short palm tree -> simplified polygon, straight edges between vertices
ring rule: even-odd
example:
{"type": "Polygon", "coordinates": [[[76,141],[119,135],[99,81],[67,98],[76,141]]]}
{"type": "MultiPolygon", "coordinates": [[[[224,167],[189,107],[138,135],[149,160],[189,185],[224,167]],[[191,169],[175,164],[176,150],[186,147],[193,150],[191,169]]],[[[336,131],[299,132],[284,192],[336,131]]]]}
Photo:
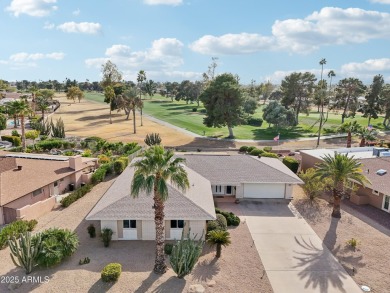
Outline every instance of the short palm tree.
{"type": "Polygon", "coordinates": [[[26,101],[20,100],[21,101],[16,100],[9,103],[10,108],[14,116],[18,117],[20,118],[21,126],[22,147],[23,153],[26,149],[26,145],[25,128],[25,117],[31,114],[33,112],[32,111],[29,105],[26,101]]]}
{"type": "Polygon", "coordinates": [[[165,150],[163,146],[155,145],[146,150],[143,158],[132,164],[135,168],[135,172],[131,184],[131,196],[136,197],[143,191],[150,195],[153,191],[154,210],[156,234],[156,255],[155,259],[154,272],[160,274],[165,273],[166,269],[164,250],[165,237],[164,228],[164,203],[169,197],[167,184],[168,180],[179,189],[183,191],[189,188],[189,182],[187,174],[182,164],[185,160],[182,158],[174,158],[174,153],[170,150],[165,150]]]}
{"type": "Polygon", "coordinates": [[[347,148],[349,148],[351,147],[352,139],[352,134],[359,132],[362,128],[360,124],[355,120],[355,121],[346,122],[341,125],[338,129],[341,132],[347,132],[347,148]]]}
{"type": "Polygon", "coordinates": [[[35,103],[36,107],[40,112],[41,110],[42,116],[42,123],[44,123],[45,113],[49,108],[49,102],[48,98],[42,96],[38,96],[37,98],[36,96],[35,103]]]}
{"type": "Polygon", "coordinates": [[[213,230],[207,233],[207,241],[210,245],[214,246],[215,244],[216,248],[216,256],[218,259],[221,255],[222,246],[226,247],[227,246],[231,244],[230,234],[228,231],[220,230],[213,230]]]}
{"type": "Polygon", "coordinates": [[[359,147],[363,147],[366,145],[367,141],[372,141],[376,140],[376,136],[377,134],[375,130],[374,129],[364,128],[363,128],[358,131],[358,134],[361,140],[360,143],[359,147]]]}
{"type": "Polygon", "coordinates": [[[322,158],[323,162],[319,163],[316,167],[316,175],[322,179],[328,178],[331,179],[332,186],[331,187],[334,200],[333,207],[332,217],[337,218],[341,218],[340,206],[344,188],[344,186],[348,180],[352,180],[358,183],[363,185],[369,182],[367,178],[363,174],[361,168],[360,168],[362,164],[358,161],[352,156],[350,157],[344,154],[336,153],[334,156],[326,155],[322,158]]]}

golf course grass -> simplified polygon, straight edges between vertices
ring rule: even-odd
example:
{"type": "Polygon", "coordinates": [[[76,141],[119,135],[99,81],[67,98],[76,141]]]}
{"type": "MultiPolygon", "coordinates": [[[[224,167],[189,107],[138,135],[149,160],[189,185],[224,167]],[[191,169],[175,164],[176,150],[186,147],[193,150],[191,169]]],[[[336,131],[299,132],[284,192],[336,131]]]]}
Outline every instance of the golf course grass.
{"type": "MultiPolygon", "coordinates": [[[[197,134],[211,137],[226,138],[228,135],[227,127],[217,128],[211,128],[207,127],[202,123],[205,116],[202,104],[198,107],[196,102],[187,104],[183,101],[173,101],[160,95],[156,95],[151,99],[148,98],[144,100],[144,113],[182,128],[197,134]]],[[[291,139],[305,137],[313,137],[317,135],[319,121],[319,113],[312,112],[308,115],[304,114],[300,114],[299,119],[299,124],[295,127],[278,129],[271,127],[264,121],[262,127],[247,125],[234,126],[233,131],[236,139],[267,140],[271,140],[280,133],[280,139],[291,139]]],[[[322,135],[333,133],[335,129],[341,125],[341,114],[330,112],[327,120],[323,128],[322,135]]],[[[104,95],[97,93],[86,93],[84,98],[103,103],[104,95]]],[[[367,118],[362,117],[358,112],[354,119],[349,118],[344,121],[351,121],[356,120],[362,125],[367,125],[367,118]]],[[[376,128],[382,128],[383,117],[371,120],[371,124],[376,128]]],[[[256,118],[262,118],[262,107],[261,105],[253,116],[256,118]]]]}

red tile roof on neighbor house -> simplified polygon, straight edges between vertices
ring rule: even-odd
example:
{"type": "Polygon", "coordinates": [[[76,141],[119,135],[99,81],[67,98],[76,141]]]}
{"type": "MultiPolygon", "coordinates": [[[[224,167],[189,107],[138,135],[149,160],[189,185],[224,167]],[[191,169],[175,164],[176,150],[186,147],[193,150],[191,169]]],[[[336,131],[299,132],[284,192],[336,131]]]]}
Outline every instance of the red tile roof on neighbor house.
{"type": "Polygon", "coordinates": [[[387,195],[390,195],[390,157],[376,157],[378,158],[365,159],[361,159],[362,167],[363,172],[366,177],[371,183],[367,187],[380,192],[387,195]],[[377,174],[377,171],[382,169],[387,171],[386,174],[382,175],[377,174]]]}
{"type": "MultiPolygon", "coordinates": [[[[40,188],[48,185],[58,180],[66,177],[74,173],[90,166],[95,159],[89,158],[82,158],[82,167],[77,170],[70,168],[69,160],[63,161],[41,159],[35,155],[35,158],[25,158],[5,157],[7,156],[0,157],[0,206],[2,206],[26,195],[40,188]]],[[[50,157],[46,155],[43,157],[47,158],[50,157]]]]}

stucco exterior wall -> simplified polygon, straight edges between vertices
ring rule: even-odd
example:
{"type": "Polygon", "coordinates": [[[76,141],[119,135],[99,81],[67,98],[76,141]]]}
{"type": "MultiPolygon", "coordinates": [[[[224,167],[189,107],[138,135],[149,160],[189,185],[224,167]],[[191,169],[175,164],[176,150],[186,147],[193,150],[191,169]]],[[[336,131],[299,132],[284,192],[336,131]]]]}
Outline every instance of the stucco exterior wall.
{"type": "Polygon", "coordinates": [[[191,232],[190,237],[192,238],[196,236],[197,239],[199,239],[202,235],[203,232],[203,238],[201,239],[205,239],[206,229],[206,221],[204,220],[190,220],[190,226],[191,232]]]}
{"type": "Polygon", "coordinates": [[[140,239],[138,240],[142,239],[142,220],[138,220],[136,221],[137,233],[137,239],[140,239]]]}
{"type": "Polygon", "coordinates": [[[293,195],[293,186],[295,185],[291,184],[285,184],[285,196],[283,196],[287,199],[291,199],[293,195]]]}
{"type": "Polygon", "coordinates": [[[377,208],[382,209],[383,199],[384,196],[381,192],[378,196],[372,193],[372,189],[367,187],[358,187],[360,188],[356,191],[356,195],[352,195],[351,197],[351,201],[357,204],[369,204],[377,208]],[[358,197],[360,198],[355,198],[358,197]]]}
{"type": "Polygon", "coordinates": [[[55,197],[51,197],[47,199],[42,201],[36,202],[35,204],[31,205],[24,206],[23,208],[19,209],[16,210],[16,212],[17,220],[21,219],[25,220],[29,220],[36,219],[45,214],[49,212],[54,208],[56,204],[56,201],[55,197]]]}
{"type": "Polygon", "coordinates": [[[118,238],[123,238],[123,220],[118,220],[117,222],[117,226],[118,238]]]}
{"type": "Polygon", "coordinates": [[[112,240],[118,240],[117,221],[115,220],[106,221],[108,220],[102,220],[101,223],[101,229],[108,228],[109,228],[113,231],[112,240]]]}
{"type": "Polygon", "coordinates": [[[236,198],[243,198],[244,196],[244,189],[243,184],[240,184],[240,185],[236,187],[236,198]]]}
{"type": "Polygon", "coordinates": [[[3,225],[4,224],[4,220],[3,209],[0,205],[0,225],[3,225]]]}
{"type": "Polygon", "coordinates": [[[38,195],[34,196],[32,192],[12,202],[5,205],[5,207],[16,209],[19,209],[25,207],[23,206],[32,205],[40,201],[45,200],[50,197],[50,184],[42,188],[42,193],[38,195]]]}
{"type": "Polygon", "coordinates": [[[321,162],[322,160],[318,158],[312,156],[301,152],[301,158],[302,156],[301,163],[301,170],[305,171],[305,170],[309,168],[313,168],[315,164],[321,162]]]}

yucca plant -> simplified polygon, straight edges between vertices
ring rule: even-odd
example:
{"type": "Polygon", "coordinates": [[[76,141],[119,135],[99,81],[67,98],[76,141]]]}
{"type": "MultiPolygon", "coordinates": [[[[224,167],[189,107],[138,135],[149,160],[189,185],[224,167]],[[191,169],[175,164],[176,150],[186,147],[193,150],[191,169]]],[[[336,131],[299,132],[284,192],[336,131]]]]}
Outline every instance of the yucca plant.
{"type": "Polygon", "coordinates": [[[26,274],[30,274],[35,266],[37,265],[37,260],[40,253],[42,249],[42,242],[40,234],[36,234],[34,242],[30,232],[25,232],[24,234],[20,234],[18,240],[14,235],[8,242],[11,252],[10,254],[12,261],[16,266],[24,268],[26,274]]]}
{"type": "Polygon", "coordinates": [[[221,256],[222,246],[226,247],[227,246],[231,244],[230,234],[228,231],[218,230],[213,230],[207,233],[207,243],[208,243],[212,246],[216,246],[216,257],[218,258],[221,256]]]}
{"type": "Polygon", "coordinates": [[[151,146],[156,145],[160,145],[162,140],[161,139],[160,135],[157,133],[150,133],[152,134],[147,134],[145,139],[144,141],[146,145],[151,146]]]}

